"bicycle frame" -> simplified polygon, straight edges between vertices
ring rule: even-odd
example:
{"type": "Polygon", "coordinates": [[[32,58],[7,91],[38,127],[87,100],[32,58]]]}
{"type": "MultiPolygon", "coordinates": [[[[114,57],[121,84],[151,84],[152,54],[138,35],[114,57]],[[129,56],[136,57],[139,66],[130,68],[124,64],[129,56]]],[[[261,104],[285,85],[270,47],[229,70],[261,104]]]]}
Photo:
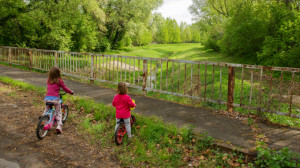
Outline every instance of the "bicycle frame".
{"type": "Polygon", "coordinates": [[[51,108],[47,111],[46,116],[47,114],[50,118],[48,122],[48,123],[45,124],[44,129],[45,130],[49,130],[54,124],[55,126],[56,120],[56,115],[55,108],[51,108]]]}

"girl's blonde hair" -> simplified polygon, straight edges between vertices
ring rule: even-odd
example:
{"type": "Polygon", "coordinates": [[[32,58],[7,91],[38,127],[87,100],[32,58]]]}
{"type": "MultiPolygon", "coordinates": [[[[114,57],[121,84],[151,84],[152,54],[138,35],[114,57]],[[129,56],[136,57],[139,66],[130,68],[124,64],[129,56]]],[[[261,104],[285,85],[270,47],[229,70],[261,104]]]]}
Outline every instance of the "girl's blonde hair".
{"type": "Polygon", "coordinates": [[[52,67],[50,70],[48,77],[48,83],[52,84],[54,83],[59,84],[59,80],[61,77],[61,73],[59,68],[57,67],[52,67]]]}
{"type": "Polygon", "coordinates": [[[118,85],[117,93],[122,95],[127,94],[128,89],[126,83],[122,82],[121,81],[118,85]]]}

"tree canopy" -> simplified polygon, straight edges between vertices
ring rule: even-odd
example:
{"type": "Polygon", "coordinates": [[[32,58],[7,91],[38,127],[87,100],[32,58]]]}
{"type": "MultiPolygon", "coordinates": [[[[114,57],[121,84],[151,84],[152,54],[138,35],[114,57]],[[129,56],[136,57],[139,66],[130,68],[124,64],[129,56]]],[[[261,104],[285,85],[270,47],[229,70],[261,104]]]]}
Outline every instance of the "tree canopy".
{"type": "Polygon", "coordinates": [[[247,59],[255,60],[259,64],[275,66],[279,66],[300,67],[300,48],[299,44],[300,34],[300,15],[299,10],[300,2],[293,0],[193,0],[193,4],[189,8],[198,24],[201,34],[201,41],[206,47],[222,52],[228,56],[243,57],[247,59]]]}
{"type": "Polygon", "coordinates": [[[134,45],[138,46],[153,43],[164,43],[200,42],[199,35],[199,29],[194,26],[185,24],[181,27],[174,19],[161,17],[161,15],[153,12],[156,9],[163,3],[163,0],[46,0],[0,0],[0,45],[5,45],[59,50],[86,51],[104,51],[134,45]]]}

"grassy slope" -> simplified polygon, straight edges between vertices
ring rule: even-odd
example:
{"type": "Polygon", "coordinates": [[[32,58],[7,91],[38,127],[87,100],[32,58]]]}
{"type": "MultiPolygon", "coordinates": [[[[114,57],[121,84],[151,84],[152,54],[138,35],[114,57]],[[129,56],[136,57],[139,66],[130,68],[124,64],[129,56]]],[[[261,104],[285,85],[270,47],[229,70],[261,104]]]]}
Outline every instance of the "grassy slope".
{"type": "Polygon", "coordinates": [[[107,53],[109,54],[114,54],[130,56],[148,57],[157,58],[161,58],[178,59],[182,60],[203,61],[223,62],[238,63],[244,63],[251,64],[255,63],[248,60],[242,59],[238,59],[231,57],[227,57],[220,53],[212,51],[211,49],[205,49],[201,44],[197,43],[184,43],[182,44],[159,44],[146,46],[134,47],[128,48],[122,51],[115,51],[107,53]]]}

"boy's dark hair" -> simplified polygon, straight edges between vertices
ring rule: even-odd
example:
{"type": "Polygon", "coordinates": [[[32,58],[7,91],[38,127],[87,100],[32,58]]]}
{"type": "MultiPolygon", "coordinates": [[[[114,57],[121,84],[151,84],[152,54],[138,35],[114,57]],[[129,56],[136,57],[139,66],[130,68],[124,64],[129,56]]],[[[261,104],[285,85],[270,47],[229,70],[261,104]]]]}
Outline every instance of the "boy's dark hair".
{"type": "Polygon", "coordinates": [[[128,89],[126,83],[122,82],[121,81],[118,85],[117,93],[122,95],[127,94],[128,89]]]}
{"type": "Polygon", "coordinates": [[[61,73],[59,68],[57,67],[52,67],[50,70],[48,77],[48,83],[52,84],[54,83],[59,84],[59,80],[61,77],[61,73]]]}

